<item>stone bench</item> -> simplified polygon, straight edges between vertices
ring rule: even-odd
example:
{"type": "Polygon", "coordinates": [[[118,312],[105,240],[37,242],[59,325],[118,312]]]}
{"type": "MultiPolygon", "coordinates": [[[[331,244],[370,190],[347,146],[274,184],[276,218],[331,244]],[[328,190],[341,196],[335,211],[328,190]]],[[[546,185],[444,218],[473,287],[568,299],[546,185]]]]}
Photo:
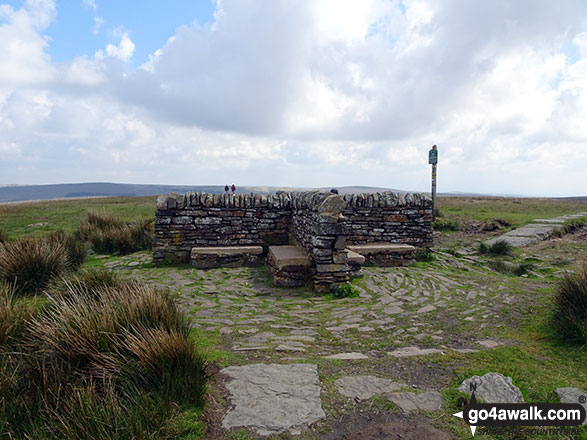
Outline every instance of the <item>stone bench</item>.
{"type": "Polygon", "coordinates": [[[415,254],[415,247],[410,245],[394,243],[369,243],[371,244],[357,245],[350,245],[346,247],[351,251],[365,257],[367,262],[376,266],[382,266],[386,267],[397,266],[404,266],[414,262],[415,254]]]}
{"type": "Polygon", "coordinates": [[[263,246],[232,246],[230,247],[193,247],[190,254],[190,261],[192,266],[204,269],[210,268],[229,267],[256,266],[261,265],[263,261],[263,246]]]}
{"type": "Polygon", "coordinates": [[[286,286],[291,287],[302,286],[308,281],[312,264],[311,259],[303,249],[297,246],[289,245],[284,246],[270,246],[268,253],[268,267],[273,280],[274,284],[278,286],[286,286]]]}

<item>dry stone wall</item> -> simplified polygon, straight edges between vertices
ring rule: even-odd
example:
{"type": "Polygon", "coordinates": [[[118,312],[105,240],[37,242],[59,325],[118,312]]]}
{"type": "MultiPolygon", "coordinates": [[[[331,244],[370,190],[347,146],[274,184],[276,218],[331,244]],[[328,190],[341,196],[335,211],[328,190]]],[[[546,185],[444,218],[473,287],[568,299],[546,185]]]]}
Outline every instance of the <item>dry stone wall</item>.
{"type": "Polygon", "coordinates": [[[158,196],[153,247],[153,262],[168,261],[174,263],[187,263],[193,246],[245,246],[249,245],[266,246],[277,244],[288,244],[291,219],[291,196],[286,193],[275,195],[246,195],[193,193],[173,194],[158,196]]]}
{"type": "Polygon", "coordinates": [[[194,193],[162,195],[158,197],[153,248],[153,262],[187,263],[192,247],[225,246],[264,246],[265,253],[269,245],[299,244],[312,258],[314,284],[317,290],[326,290],[347,280],[350,270],[345,249],[348,244],[365,244],[375,242],[395,242],[427,247],[432,246],[432,204],[430,198],[422,194],[398,194],[389,192],[340,196],[320,191],[305,192],[280,192],[269,195],[250,194],[246,195],[194,193]]]}
{"type": "Polygon", "coordinates": [[[429,247],[433,246],[432,221],[432,201],[427,195],[419,193],[401,194],[390,192],[370,194],[353,194],[344,196],[347,206],[343,213],[346,219],[348,229],[347,238],[348,244],[365,244],[379,242],[387,242],[408,244],[419,247],[429,247]]]}

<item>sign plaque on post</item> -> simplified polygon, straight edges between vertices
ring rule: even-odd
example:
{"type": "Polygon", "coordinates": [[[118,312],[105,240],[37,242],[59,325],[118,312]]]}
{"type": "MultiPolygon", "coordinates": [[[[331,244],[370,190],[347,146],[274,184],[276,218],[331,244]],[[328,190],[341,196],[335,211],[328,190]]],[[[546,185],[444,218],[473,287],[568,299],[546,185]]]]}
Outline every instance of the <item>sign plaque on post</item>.
{"type": "Polygon", "coordinates": [[[432,210],[433,220],[435,217],[435,210],[436,188],[437,173],[438,153],[437,146],[434,144],[429,152],[429,162],[432,166],[432,186],[431,190],[432,206],[432,210]]]}

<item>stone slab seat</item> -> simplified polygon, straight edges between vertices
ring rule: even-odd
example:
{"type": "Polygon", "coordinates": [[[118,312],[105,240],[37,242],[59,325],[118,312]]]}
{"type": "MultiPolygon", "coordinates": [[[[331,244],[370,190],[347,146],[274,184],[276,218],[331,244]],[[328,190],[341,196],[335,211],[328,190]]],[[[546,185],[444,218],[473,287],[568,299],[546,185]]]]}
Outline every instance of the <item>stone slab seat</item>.
{"type": "Polygon", "coordinates": [[[361,255],[370,263],[377,266],[402,266],[410,264],[414,261],[415,246],[398,243],[368,243],[370,244],[354,245],[350,245],[346,248],[351,252],[361,255]]]}
{"type": "Polygon", "coordinates": [[[263,261],[263,246],[230,246],[222,247],[218,247],[193,247],[190,254],[190,261],[192,265],[198,268],[238,267],[247,266],[254,266],[261,265],[263,261]]]}
{"type": "Polygon", "coordinates": [[[305,251],[300,247],[292,245],[286,245],[284,246],[269,246],[268,253],[268,267],[275,285],[280,286],[287,286],[292,287],[304,285],[308,279],[312,263],[311,259],[305,251]]]}

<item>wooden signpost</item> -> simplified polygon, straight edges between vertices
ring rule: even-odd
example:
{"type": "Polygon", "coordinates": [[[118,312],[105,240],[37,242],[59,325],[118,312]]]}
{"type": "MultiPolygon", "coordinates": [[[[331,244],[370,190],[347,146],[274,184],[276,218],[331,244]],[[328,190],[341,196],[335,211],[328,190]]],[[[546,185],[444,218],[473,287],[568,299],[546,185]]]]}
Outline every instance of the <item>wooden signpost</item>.
{"type": "Polygon", "coordinates": [[[433,145],[431,150],[429,150],[429,162],[432,166],[432,186],[431,190],[432,204],[432,208],[433,218],[435,218],[435,210],[436,188],[437,173],[438,153],[437,146],[433,145]]]}

